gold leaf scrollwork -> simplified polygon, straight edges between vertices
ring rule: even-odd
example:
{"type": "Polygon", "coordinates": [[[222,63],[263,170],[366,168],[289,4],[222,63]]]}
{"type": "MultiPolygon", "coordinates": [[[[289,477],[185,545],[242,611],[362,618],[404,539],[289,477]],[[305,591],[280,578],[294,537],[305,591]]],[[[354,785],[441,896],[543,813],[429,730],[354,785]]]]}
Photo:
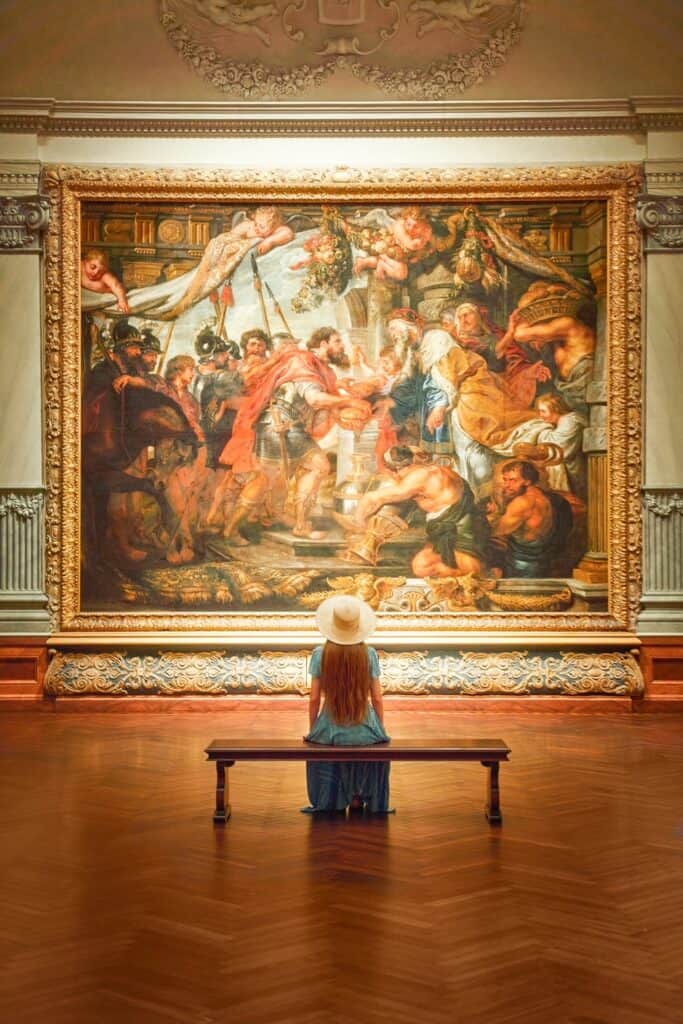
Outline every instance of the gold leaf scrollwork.
{"type": "MultiPolygon", "coordinates": [[[[167,652],[141,655],[120,651],[94,653],[60,652],[53,657],[45,680],[45,693],[52,697],[160,695],[165,696],[216,696],[232,694],[306,694],[307,686],[308,651],[225,654],[219,651],[167,652]]],[[[515,651],[497,652],[380,652],[383,688],[389,694],[469,694],[530,695],[534,694],[640,696],[645,688],[638,665],[632,654],[607,652],[541,652],[515,651]]]]}

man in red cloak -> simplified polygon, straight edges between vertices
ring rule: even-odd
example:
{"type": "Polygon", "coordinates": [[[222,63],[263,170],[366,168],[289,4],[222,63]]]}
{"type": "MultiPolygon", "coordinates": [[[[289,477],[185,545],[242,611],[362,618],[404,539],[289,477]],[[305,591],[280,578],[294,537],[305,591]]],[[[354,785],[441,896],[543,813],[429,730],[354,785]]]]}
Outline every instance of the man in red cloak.
{"type": "Polygon", "coordinates": [[[247,394],[235,420],[232,436],[220,456],[220,465],[230,467],[229,479],[240,484],[239,497],[225,526],[224,535],[234,544],[248,543],[237,531],[240,523],[264,504],[269,491],[288,483],[288,495],[283,518],[292,524],[295,536],[317,539],[325,535],[313,529],[311,514],[321,486],[331,469],[329,459],[316,442],[332,427],[332,410],[357,401],[339,393],[337,379],[332,367],[346,365],[343,340],[333,327],[321,327],[314,332],[305,350],[288,346],[281,349],[249,377],[247,394]]]}

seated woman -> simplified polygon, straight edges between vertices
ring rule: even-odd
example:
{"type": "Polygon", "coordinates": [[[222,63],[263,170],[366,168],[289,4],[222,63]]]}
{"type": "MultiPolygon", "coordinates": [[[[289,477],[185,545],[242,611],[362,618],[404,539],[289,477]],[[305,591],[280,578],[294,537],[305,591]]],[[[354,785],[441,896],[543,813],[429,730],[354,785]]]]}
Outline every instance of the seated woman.
{"type": "MultiPolygon", "coordinates": [[[[383,707],[378,656],[375,649],[366,645],[364,640],[375,628],[375,614],[369,606],[355,597],[335,595],[322,603],[317,612],[317,626],[328,641],[314,650],[310,663],[311,687],[309,702],[310,731],[304,739],[311,743],[342,746],[373,745],[390,741],[383,727],[383,707]],[[325,703],[320,711],[322,695],[325,703]]],[[[348,805],[353,809],[365,807],[372,812],[389,813],[389,762],[307,762],[307,786],[311,806],[303,810],[309,813],[320,811],[344,811],[348,805]]]]}

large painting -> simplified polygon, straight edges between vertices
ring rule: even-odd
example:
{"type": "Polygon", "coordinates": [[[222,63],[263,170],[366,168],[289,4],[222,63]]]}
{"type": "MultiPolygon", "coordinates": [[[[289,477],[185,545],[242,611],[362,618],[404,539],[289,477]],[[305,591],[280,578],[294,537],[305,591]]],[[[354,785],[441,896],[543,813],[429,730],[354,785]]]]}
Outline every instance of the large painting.
{"type": "Polygon", "coordinates": [[[431,629],[624,628],[629,624],[628,534],[636,515],[628,468],[634,457],[634,344],[622,290],[638,271],[628,257],[634,173],[622,168],[565,175],[530,171],[524,183],[494,174],[434,175],[428,188],[397,176],[366,175],[362,185],[320,180],[238,182],[127,172],[60,172],[52,182],[62,201],[61,232],[53,234],[54,253],[61,252],[61,330],[55,342],[60,388],[71,366],[77,386],[59,395],[65,433],[60,452],[65,526],[58,567],[68,593],[62,627],[132,629],[307,629],[316,606],[334,591],[357,594],[373,605],[390,631],[428,623],[431,629]]]}

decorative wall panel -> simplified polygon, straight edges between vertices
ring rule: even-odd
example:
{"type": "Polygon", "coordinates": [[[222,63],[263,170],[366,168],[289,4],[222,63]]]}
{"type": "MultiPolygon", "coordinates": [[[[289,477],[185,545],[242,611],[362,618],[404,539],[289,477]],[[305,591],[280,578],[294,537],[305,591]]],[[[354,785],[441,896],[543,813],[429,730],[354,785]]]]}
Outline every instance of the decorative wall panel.
{"type": "MultiPolygon", "coordinates": [[[[308,651],[232,654],[216,651],[186,653],[140,654],[118,650],[104,653],[63,652],[55,654],[48,671],[44,690],[50,697],[160,695],[168,696],[307,693],[308,651]]],[[[639,696],[644,690],[637,662],[631,654],[607,652],[479,652],[411,651],[392,653],[380,652],[383,692],[390,694],[590,695],[639,696]]]]}

